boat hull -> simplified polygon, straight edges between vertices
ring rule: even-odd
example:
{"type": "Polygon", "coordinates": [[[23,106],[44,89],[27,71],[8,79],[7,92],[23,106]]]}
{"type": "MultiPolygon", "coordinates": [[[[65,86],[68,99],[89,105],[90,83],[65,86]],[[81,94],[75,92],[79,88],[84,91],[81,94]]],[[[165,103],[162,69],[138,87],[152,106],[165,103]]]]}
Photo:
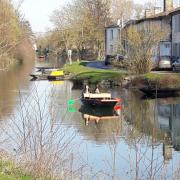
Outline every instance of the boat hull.
{"type": "Polygon", "coordinates": [[[103,107],[101,106],[106,107],[114,107],[118,101],[115,100],[103,101],[100,99],[86,99],[82,98],[81,101],[84,105],[88,106],[99,107],[103,107]]]}

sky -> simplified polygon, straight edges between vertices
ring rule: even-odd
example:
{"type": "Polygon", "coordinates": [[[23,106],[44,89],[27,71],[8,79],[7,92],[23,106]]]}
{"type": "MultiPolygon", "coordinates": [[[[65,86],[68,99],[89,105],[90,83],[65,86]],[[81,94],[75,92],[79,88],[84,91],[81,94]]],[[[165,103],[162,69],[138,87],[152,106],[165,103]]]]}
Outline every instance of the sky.
{"type": "MultiPolygon", "coordinates": [[[[52,27],[52,25],[49,20],[50,15],[54,12],[53,11],[64,5],[69,1],[71,0],[24,0],[20,8],[22,14],[24,15],[25,19],[29,20],[32,28],[33,32],[44,32],[48,30],[48,28],[52,27]]],[[[14,0],[14,3],[16,4],[21,0],[14,0]]]]}
{"type": "MultiPolygon", "coordinates": [[[[71,0],[24,0],[22,4],[20,9],[25,18],[25,19],[29,20],[32,28],[33,32],[45,32],[52,27],[51,21],[50,23],[49,18],[53,11],[64,5],[70,1],[71,0]]],[[[137,3],[145,4],[148,0],[133,0],[137,3]]],[[[14,0],[14,4],[18,4],[16,3],[23,0],[14,0]]],[[[161,0],[155,0],[158,1],[163,1],[161,0]]],[[[174,0],[177,1],[179,0],[174,0]]]]}

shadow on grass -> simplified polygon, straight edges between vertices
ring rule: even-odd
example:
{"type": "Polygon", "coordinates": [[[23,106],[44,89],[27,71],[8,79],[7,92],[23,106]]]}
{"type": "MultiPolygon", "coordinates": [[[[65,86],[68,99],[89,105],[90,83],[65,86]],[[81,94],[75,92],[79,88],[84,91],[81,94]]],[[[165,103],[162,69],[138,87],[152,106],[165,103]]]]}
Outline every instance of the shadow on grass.
{"type": "Polygon", "coordinates": [[[79,65],[86,66],[88,63],[88,61],[82,61],[84,62],[80,62],[79,65]]]}

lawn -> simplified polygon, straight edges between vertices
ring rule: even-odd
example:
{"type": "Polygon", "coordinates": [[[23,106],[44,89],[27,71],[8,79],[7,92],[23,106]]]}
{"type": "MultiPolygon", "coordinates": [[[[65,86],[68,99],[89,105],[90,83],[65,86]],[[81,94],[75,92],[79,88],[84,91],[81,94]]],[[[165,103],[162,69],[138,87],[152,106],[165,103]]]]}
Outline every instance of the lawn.
{"type": "Polygon", "coordinates": [[[99,82],[103,80],[111,80],[119,78],[122,78],[126,76],[127,74],[127,72],[122,70],[117,70],[101,69],[86,67],[86,62],[76,62],[71,65],[67,65],[64,67],[64,71],[69,73],[73,74],[73,79],[78,80],[88,80],[93,83],[95,83],[99,82]]]}

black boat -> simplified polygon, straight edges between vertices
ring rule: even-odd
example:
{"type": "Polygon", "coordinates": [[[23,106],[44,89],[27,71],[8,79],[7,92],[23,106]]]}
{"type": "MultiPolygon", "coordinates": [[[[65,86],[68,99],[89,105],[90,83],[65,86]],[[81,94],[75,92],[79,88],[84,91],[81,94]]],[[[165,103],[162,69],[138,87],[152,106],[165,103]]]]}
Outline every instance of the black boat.
{"type": "Polygon", "coordinates": [[[112,98],[110,93],[83,93],[81,100],[84,105],[90,106],[94,106],[101,107],[99,106],[103,107],[101,106],[106,107],[113,107],[119,102],[121,102],[121,99],[119,98],[112,98]]]}
{"type": "Polygon", "coordinates": [[[159,89],[146,87],[144,88],[140,88],[140,92],[141,91],[146,94],[149,95],[157,95],[155,94],[160,95],[171,95],[180,93],[180,88],[163,88],[159,89]]]}

